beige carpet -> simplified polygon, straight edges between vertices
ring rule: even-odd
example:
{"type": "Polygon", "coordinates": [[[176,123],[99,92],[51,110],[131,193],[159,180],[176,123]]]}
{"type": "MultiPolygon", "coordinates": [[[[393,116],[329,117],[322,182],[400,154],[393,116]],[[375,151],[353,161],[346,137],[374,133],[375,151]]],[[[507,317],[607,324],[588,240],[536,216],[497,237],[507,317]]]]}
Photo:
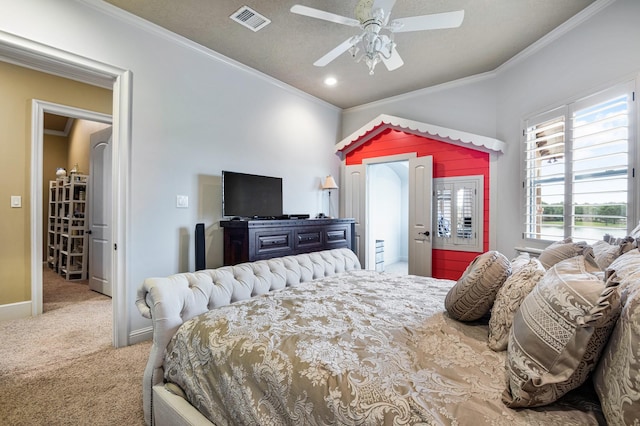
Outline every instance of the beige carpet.
{"type": "Polygon", "coordinates": [[[86,282],[67,282],[45,267],[43,291],[43,315],[26,319],[0,322],[0,424],[15,425],[143,425],[141,389],[142,375],[150,347],[150,341],[117,350],[112,347],[112,307],[110,298],[89,290],[86,282]]]}

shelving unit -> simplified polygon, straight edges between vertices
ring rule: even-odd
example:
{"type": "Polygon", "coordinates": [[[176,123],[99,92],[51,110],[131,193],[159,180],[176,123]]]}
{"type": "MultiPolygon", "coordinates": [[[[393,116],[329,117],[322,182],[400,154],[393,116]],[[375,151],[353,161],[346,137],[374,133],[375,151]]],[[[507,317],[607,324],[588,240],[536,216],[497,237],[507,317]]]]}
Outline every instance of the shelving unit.
{"type": "Polygon", "coordinates": [[[73,174],[68,177],[50,183],[50,194],[49,241],[50,245],[48,249],[49,266],[68,280],[82,280],[87,278],[87,204],[86,198],[87,191],[88,175],[73,174]],[[55,218],[51,213],[52,209],[56,211],[55,218]]]}
{"type": "Polygon", "coordinates": [[[63,185],[68,178],[61,178],[49,182],[49,198],[47,222],[47,264],[50,269],[58,271],[58,263],[61,229],[61,202],[63,185]]]}

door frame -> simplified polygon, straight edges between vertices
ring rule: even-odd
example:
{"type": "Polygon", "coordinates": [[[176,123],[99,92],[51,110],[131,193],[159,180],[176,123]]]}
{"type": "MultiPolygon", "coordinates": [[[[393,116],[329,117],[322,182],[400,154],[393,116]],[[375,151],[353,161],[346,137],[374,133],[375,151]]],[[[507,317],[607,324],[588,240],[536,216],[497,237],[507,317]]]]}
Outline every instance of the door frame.
{"type": "MultiPolygon", "coordinates": [[[[43,123],[44,119],[44,113],[51,113],[76,119],[80,119],[108,124],[112,125],[112,116],[110,115],[49,102],[35,99],[32,102],[32,153],[39,153],[39,157],[43,157],[44,141],[43,123]]],[[[43,286],[42,271],[40,267],[39,271],[40,277],[32,277],[31,287],[32,301],[32,312],[34,316],[42,314],[43,310],[43,286]]],[[[44,212],[43,194],[44,188],[41,187],[38,192],[35,208],[38,211],[40,223],[42,223],[44,212]]],[[[32,169],[31,178],[36,181],[42,182],[43,172],[41,165],[38,170],[32,169]]],[[[44,248],[44,235],[36,236],[36,245],[44,248]]],[[[40,263],[44,262],[43,258],[40,263]]],[[[112,169],[108,172],[112,173],[112,169]]]]}
{"type": "MultiPolygon", "coordinates": [[[[370,165],[406,161],[417,158],[417,152],[408,152],[408,153],[377,157],[363,159],[361,164],[364,169],[364,204],[360,207],[365,210],[360,213],[364,215],[363,220],[364,226],[361,232],[359,246],[361,251],[361,262],[363,268],[370,268],[373,266],[369,264],[369,243],[371,240],[369,225],[369,205],[367,196],[369,189],[369,179],[367,171],[370,165]]],[[[350,196],[345,191],[341,191],[341,205],[346,207],[347,203],[346,197],[350,196]]],[[[347,176],[347,166],[345,160],[342,163],[342,176],[347,176]]],[[[342,211],[342,216],[345,217],[346,211],[342,211]]]]}
{"type": "MultiPolygon", "coordinates": [[[[129,344],[128,328],[129,324],[126,284],[129,280],[128,259],[128,249],[131,235],[129,222],[131,127],[133,74],[130,70],[123,69],[64,51],[8,33],[0,30],[0,60],[5,62],[112,90],[113,96],[112,122],[114,127],[112,153],[113,159],[111,174],[113,194],[112,213],[113,228],[111,241],[114,245],[112,256],[112,276],[114,281],[112,302],[113,316],[113,334],[112,339],[114,347],[121,347],[129,344]]],[[[31,286],[32,293],[38,282],[42,280],[42,154],[41,145],[37,142],[38,133],[42,131],[42,125],[35,129],[34,122],[41,113],[32,107],[32,122],[30,204],[31,286]]],[[[37,304],[32,301],[32,315],[37,315],[37,304]]]]}

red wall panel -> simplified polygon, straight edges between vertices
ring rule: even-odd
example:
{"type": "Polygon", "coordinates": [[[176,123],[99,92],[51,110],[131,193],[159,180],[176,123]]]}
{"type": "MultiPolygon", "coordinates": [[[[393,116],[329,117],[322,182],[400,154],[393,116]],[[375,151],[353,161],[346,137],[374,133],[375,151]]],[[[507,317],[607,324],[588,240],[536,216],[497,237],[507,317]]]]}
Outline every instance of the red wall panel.
{"type": "MultiPolygon", "coordinates": [[[[347,165],[361,164],[364,159],[416,152],[417,156],[433,156],[433,178],[478,175],[484,175],[484,219],[483,251],[487,251],[489,244],[489,154],[484,152],[392,129],[388,129],[347,154],[345,160],[347,165]]],[[[462,274],[467,266],[479,253],[443,250],[433,250],[432,261],[432,277],[457,280],[462,274]]]]}

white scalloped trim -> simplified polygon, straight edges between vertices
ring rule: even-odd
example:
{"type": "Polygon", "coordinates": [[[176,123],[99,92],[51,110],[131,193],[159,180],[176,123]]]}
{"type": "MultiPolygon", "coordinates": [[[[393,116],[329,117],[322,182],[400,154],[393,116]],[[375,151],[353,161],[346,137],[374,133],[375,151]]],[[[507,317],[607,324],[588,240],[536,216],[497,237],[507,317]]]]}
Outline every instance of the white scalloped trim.
{"type": "Polygon", "coordinates": [[[390,127],[402,131],[434,138],[446,142],[450,142],[458,144],[470,144],[476,147],[503,153],[506,145],[505,142],[496,139],[475,134],[456,130],[434,125],[406,119],[385,114],[381,114],[376,118],[366,124],[338,143],[336,145],[336,152],[349,151],[375,136],[384,130],[390,127]]]}

